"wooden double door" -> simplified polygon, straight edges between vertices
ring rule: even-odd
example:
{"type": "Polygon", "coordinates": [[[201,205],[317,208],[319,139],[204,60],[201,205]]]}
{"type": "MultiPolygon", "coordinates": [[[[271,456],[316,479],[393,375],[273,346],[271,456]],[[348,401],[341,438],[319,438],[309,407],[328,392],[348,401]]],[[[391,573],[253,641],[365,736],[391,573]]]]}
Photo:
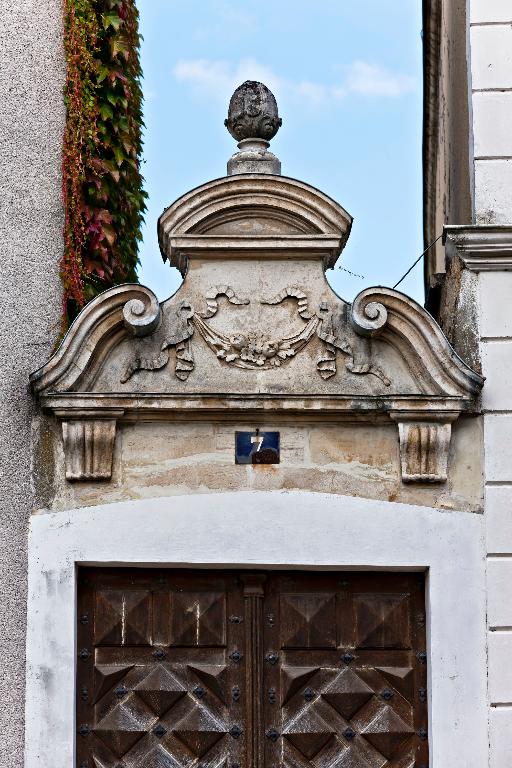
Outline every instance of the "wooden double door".
{"type": "Polygon", "coordinates": [[[374,768],[428,768],[424,585],[422,574],[322,572],[269,572],[150,569],[90,569],[80,570],[77,627],[77,761],[79,768],[374,768]]]}

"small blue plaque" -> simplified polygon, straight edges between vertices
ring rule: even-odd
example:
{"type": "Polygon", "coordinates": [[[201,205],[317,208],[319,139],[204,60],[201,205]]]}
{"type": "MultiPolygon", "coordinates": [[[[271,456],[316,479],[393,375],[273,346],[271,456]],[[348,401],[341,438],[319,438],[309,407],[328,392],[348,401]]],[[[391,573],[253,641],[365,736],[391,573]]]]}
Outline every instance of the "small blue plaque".
{"type": "Polygon", "coordinates": [[[257,428],[254,432],[235,431],[235,458],[236,464],[276,464],[280,463],[280,433],[273,431],[261,431],[257,428]]]}

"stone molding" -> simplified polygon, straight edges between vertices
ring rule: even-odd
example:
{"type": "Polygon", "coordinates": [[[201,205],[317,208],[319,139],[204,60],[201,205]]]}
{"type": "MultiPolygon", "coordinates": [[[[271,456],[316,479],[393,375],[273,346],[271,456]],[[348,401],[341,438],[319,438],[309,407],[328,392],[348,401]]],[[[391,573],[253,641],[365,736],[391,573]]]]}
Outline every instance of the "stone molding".
{"type": "Polygon", "coordinates": [[[459,256],[469,270],[477,272],[492,271],[512,271],[512,226],[486,225],[454,226],[450,225],[445,227],[443,235],[443,241],[446,247],[447,258],[451,258],[455,254],[459,256]]]}
{"type": "Polygon", "coordinates": [[[282,422],[289,418],[291,424],[296,424],[299,416],[306,423],[334,422],[384,424],[391,419],[396,422],[410,419],[430,422],[438,420],[454,421],[461,413],[475,413],[474,401],[470,398],[447,397],[432,395],[393,396],[317,395],[282,395],[266,393],[213,394],[204,392],[183,394],[149,393],[110,394],[90,392],[51,392],[40,396],[39,401],[45,411],[53,414],[61,420],[94,419],[112,418],[125,423],[135,423],[141,420],[154,422],[169,421],[204,421],[237,422],[255,418],[263,422],[270,422],[277,417],[282,422]]]}
{"type": "Polygon", "coordinates": [[[158,222],[159,243],[163,258],[179,269],[183,276],[188,272],[188,260],[198,255],[208,258],[230,255],[253,257],[257,254],[262,258],[267,257],[270,251],[274,258],[282,258],[286,252],[293,252],[294,258],[311,258],[316,255],[322,255],[325,269],[334,266],[347,241],[353,218],[336,202],[313,187],[291,178],[262,174],[243,174],[218,179],[195,189],[180,198],[163,213],[158,222]],[[221,234],[217,231],[235,221],[238,225],[245,220],[248,225],[256,220],[263,234],[221,234]]]}

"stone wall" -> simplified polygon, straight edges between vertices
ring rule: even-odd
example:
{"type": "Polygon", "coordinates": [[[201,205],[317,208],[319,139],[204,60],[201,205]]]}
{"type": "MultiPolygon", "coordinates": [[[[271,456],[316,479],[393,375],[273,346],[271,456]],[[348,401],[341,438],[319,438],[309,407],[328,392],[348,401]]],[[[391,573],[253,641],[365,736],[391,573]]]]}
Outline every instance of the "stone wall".
{"type": "Polygon", "coordinates": [[[0,108],[0,238],[1,242],[0,283],[2,318],[0,325],[0,347],[3,351],[0,375],[0,444],[1,448],[0,497],[0,695],[0,767],[18,768],[23,765],[26,600],[26,555],[28,518],[37,501],[31,477],[32,398],[28,389],[28,374],[48,358],[59,330],[61,299],[58,267],[62,252],[61,143],[64,125],[64,107],[62,95],[65,68],[62,46],[62,5],[60,0],[0,0],[0,70],[2,82],[0,108]]]}
{"type": "MultiPolygon", "coordinates": [[[[444,224],[466,224],[472,221],[472,169],[470,100],[467,89],[469,52],[467,28],[467,0],[424,0],[423,44],[424,48],[424,140],[423,144],[424,184],[424,234],[425,248],[431,245],[442,232],[444,224]]],[[[437,303],[436,276],[444,272],[444,251],[443,244],[439,241],[429,249],[425,259],[426,292],[430,311],[436,312],[437,303]]]]}
{"type": "Polygon", "coordinates": [[[464,416],[454,423],[450,453],[448,481],[444,483],[403,483],[401,479],[397,425],[387,422],[379,424],[335,423],[307,423],[302,416],[299,422],[267,420],[263,429],[280,430],[281,461],[279,465],[235,465],[235,429],[254,431],[255,425],[222,421],[177,423],[139,423],[118,425],[112,481],[68,483],[64,475],[65,462],[59,425],[55,425],[54,439],[56,490],[50,509],[59,510],[116,502],[122,500],[153,498],[175,495],[247,490],[301,490],[423,505],[448,510],[481,512],[483,507],[481,460],[482,433],[480,420],[464,416]]]}

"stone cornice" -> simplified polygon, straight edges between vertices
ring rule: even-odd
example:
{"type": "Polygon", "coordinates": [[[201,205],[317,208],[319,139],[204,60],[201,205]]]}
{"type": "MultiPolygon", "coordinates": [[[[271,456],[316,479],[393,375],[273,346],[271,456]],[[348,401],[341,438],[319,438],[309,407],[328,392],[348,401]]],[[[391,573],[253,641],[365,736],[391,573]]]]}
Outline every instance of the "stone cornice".
{"type": "Polygon", "coordinates": [[[197,421],[214,419],[237,422],[256,417],[260,421],[266,417],[270,420],[292,418],[294,424],[299,420],[307,423],[320,421],[335,422],[377,422],[384,423],[404,421],[453,422],[461,412],[475,413],[475,401],[471,398],[405,395],[375,396],[337,395],[324,396],[301,394],[280,396],[276,394],[225,393],[151,394],[81,393],[68,392],[44,394],[40,400],[42,408],[61,419],[90,419],[101,420],[112,418],[121,422],[156,421],[197,421]]]}
{"type": "Polygon", "coordinates": [[[447,259],[455,254],[459,256],[469,270],[477,272],[490,271],[512,271],[512,226],[490,225],[471,225],[467,226],[446,226],[444,230],[443,241],[446,247],[447,259]]]}

